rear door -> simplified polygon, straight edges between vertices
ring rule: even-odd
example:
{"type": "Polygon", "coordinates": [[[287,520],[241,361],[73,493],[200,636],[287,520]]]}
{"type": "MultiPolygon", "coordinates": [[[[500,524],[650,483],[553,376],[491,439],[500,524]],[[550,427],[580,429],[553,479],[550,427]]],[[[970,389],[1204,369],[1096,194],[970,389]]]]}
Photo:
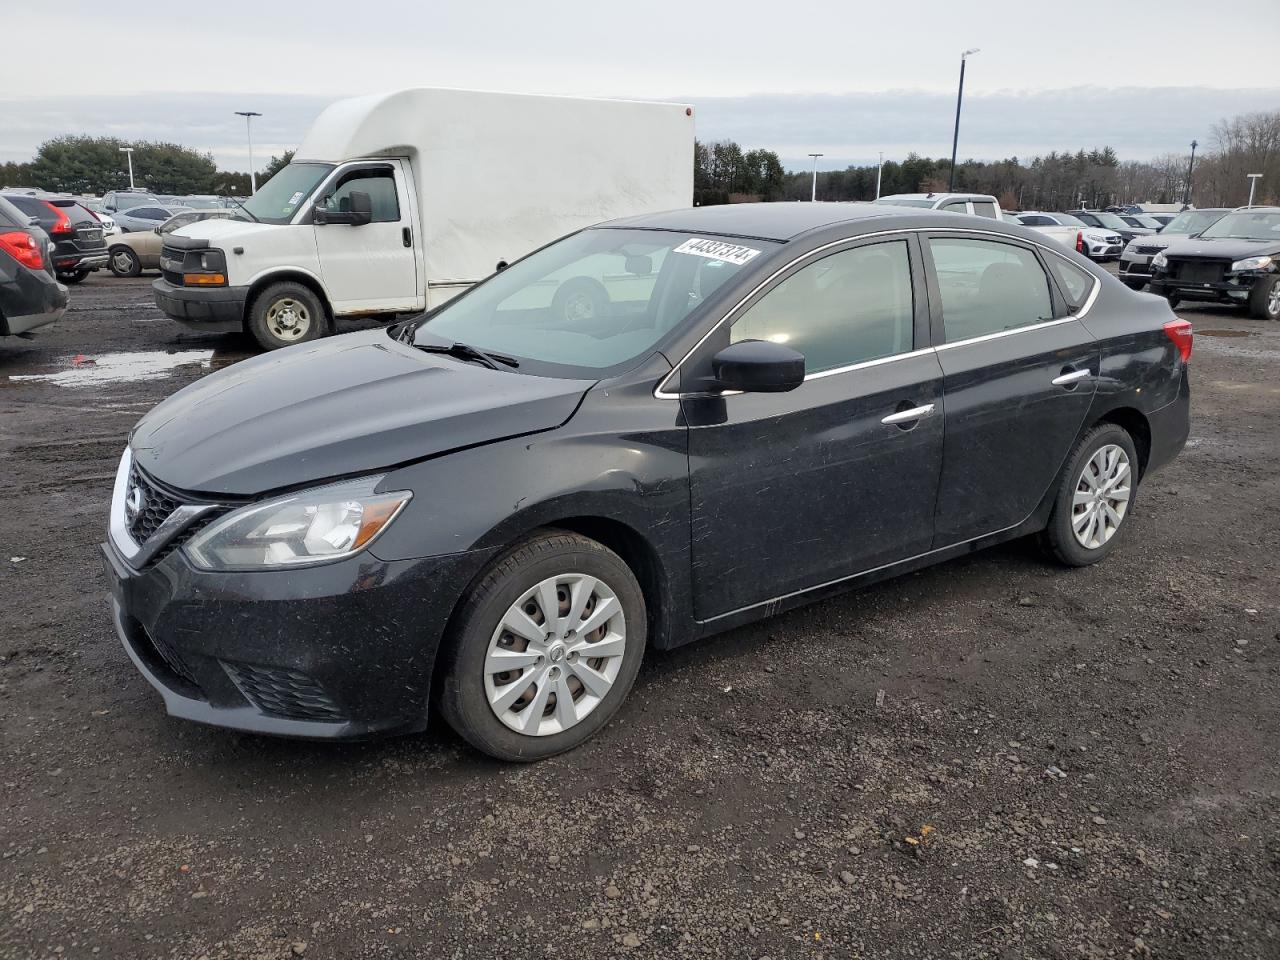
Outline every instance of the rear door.
{"type": "Polygon", "coordinates": [[[413,215],[414,203],[400,160],[352,163],[339,168],[317,194],[328,212],[349,211],[352,192],[368,193],[372,202],[372,222],[359,226],[337,223],[314,224],[317,250],[327,293],[336,313],[343,314],[410,311],[419,308],[421,281],[416,248],[420,240],[413,215]]]}
{"type": "Polygon", "coordinates": [[[806,257],[759,293],[710,337],[690,366],[709,368],[710,355],[731,342],[762,339],[787,344],[806,356],[806,382],[791,392],[682,397],[689,433],[693,572],[696,618],[704,621],[927,551],[932,540],[934,505],[942,452],[941,370],[928,344],[926,295],[916,242],[902,235],[839,245],[806,257]]]}
{"type": "Polygon", "coordinates": [[[936,511],[935,549],[1012,527],[1028,517],[1053,482],[1081,427],[1096,389],[1100,348],[1051,279],[1040,251],[1033,245],[1005,237],[938,231],[924,236],[933,316],[933,336],[942,369],[946,411],[943,464],[936,511]]]}

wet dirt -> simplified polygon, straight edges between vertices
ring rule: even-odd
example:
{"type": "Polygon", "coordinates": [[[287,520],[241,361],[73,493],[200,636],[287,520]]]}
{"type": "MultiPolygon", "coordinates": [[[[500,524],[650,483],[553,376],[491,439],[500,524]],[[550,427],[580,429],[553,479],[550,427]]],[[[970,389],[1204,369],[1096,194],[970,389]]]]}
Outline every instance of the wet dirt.
{"type": "Polygon", "coordinates": [[[748,627],[670,654],[650,656],[619,719],[580,750],[534,766],[500,766],[473,753],[439,724],[422,737],[340,746],[263,739],[173,721],[127,659],[110,628],[98,551],[115,464],[132,424],[152,405],[218,364],[251,355],[241,338],[192,336],[156,314],[146,284],[97,274],[72,290],[72,311],[31,340],[0,340],[0,466],[5,480],[0,545],[0,958],[574,957],[893,958],[1273,958],[1280,955],[1280,396],[1280,329],[1221,307],[1178,310],[1199,327],[1246,336],[1201,338],[1193,358],[1193,441],[1175,464],[1144,482],[1124,543],[1103,565],[1072,571],[1047,565],[1029,543],[1013,543],[748,627]],[[77,357],[133,355],[210,358],[164,366],[162,375],[82,382],[51,379],[77,357]]]}

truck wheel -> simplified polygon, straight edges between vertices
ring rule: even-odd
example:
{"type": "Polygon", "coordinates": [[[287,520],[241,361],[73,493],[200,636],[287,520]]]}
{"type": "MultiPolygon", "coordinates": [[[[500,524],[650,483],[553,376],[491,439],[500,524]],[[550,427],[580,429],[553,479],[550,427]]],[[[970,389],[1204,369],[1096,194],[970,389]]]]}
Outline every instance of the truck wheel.
{"type": "Polygon", "coordinates": [[[327,320],[324,308],[311,290],[297,282],[281,282],[269,286],[259,293],[250,306],[248,313],[248,330],[263,349],[271,350],[319,338],[324,334],[327,320]]]}
{"type": "Polygon", "coordinates": [[[1251,315],[1259,319],[1280,320],[1280,277],[1274,276],[1254,282],[1249,298],[1249,308],[1251,315]]]}
{"type": "Polygon", "coordinates": [[[132,249],[126,246],[120,245],[111,248],[109,252],[110,258],[109,262],[111,271],[116,277],[136,277],[140,275],[142,267],[139,259],[132,249]]]}
{"type": "Polygon", "coordinates": [[[555,319],[571,322],[591,321],[602,319],[606,312],[610,301],[608,293],[601,283],[591,277],[579,276],[566,281],[557,289],[552,302],[552,314],[555,319]]]}
{"type": "Polygon", "coordinates": [[[439,705],[451,726],[472,745],[497,759],[530,762],[572,749],[600,730],[616,714],[636,678],[646,647],[647,614],[643,593],[632,571],[617,554],[595,541],[563,531],[550,531],[520,544],[497,560],[465,599],[441,656],[439,705]]]}
{"type": "Polygon", "coordinates": [[[63,283],[69,285],[77,284],[83,281],[89,274],[89,270],[85,269],[81,269],[57,274],[57,279],[63,283]]]}

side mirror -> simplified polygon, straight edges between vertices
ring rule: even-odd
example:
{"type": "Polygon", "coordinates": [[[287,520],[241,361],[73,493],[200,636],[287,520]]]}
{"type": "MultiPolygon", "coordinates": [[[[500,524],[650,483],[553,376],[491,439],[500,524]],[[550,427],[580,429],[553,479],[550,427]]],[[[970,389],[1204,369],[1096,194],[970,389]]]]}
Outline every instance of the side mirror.
{"type": "Polygon", "coordinates": [[[795,389],[805,380],[805,360],[802,354],[782,344],[759,340],[747,340],[733,344],[718,352],[712,359],[712,369],[716,384],[720,389],[744,392],[785,392],[795,389]]]}
{"type": "Polygon", "coordinates": [[[162,227],[158,226],[153,229],[153,232],[157,235],[163,235],[162,231],[162,227]]]}
{"type": "Polygon", "coordinates": [[[336,211],[326,209],[325,204],[329,197],[314,204],[312,208],[313,223],[317,225],[338,224],[346,224],[354,226],[366,225],[372,221],[372,205],[370,196],[367,192],[353,191],[350,195],[348,208],[336,211]]]}
{"type": "Polygon", "coordinates": [[[509,265],[508,261],[504,260],[498,260],[495,266],[495,273],[499,273],[507,269],[509,265]]]}

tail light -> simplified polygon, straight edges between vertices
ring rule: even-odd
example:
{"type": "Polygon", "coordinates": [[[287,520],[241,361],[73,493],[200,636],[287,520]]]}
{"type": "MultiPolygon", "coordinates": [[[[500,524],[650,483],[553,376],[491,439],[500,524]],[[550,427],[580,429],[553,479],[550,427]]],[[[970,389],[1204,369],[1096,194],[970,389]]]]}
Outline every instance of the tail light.
{"type": "Polygon", "coordinates": [[[1085,253],[1085,246],[1082,231],[1078,231],[1077,235],[1075,248],[1077,253],[1085,253]]]}
{"type": "Polygon", "coordinates": [[[69,218],[64,210],[46,201],[45,205],[54,212],[56,219],[55,223],[48,232],[53,235],[66,235],[74,232],[74,228],[69,218]]]}
{"type": "Polygon", "coordinates": [[[1193,325],[1188,321],[1181,318],[1176,318],[1163,324],[1164,332],[1177,348],[1183,363],[1189,362],[1193,347],[1193,325]]]}
{"type": "Polygon", "coordinates": [[[44,265],[43,255],[40,244],[30,234],[15,231],[0,234],[0,247],[20,263],[32,269],[43,269],[44,265]]]}

